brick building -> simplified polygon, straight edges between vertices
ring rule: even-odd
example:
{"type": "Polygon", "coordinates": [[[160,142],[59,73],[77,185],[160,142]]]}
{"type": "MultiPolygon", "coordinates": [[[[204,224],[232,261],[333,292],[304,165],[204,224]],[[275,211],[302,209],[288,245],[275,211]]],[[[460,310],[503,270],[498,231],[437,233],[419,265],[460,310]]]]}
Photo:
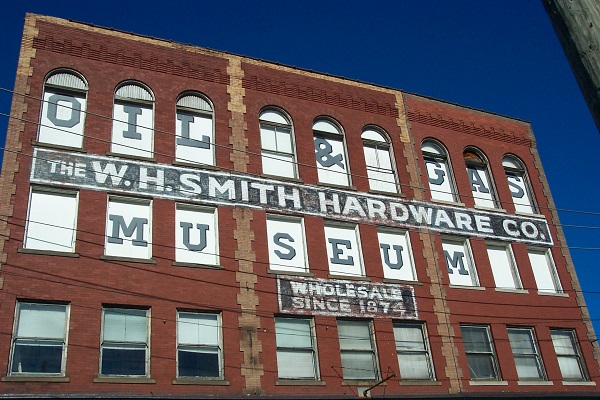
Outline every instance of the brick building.
{"type": "Polygon", "coordinates": [[[249,396],[339,398],[369,395],[375,398],[522,397],[592,397],[598,394],[598,356],[595,336],[528,123],[392,89],[229,54],[45,16],[26,15],[1,178],[0,295],[0,396],[231,398],[249,396]]]}

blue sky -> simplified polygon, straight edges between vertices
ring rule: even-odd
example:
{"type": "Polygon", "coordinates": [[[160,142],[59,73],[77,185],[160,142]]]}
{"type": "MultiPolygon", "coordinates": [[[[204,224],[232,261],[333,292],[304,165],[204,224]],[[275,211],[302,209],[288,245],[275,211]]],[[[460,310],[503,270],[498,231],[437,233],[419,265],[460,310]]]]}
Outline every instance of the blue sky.
{"type": "MultiPolygon", "coordinates": [[[[22,0],[5,2],[0,20],[0,88],[13,89],[24,15],[29,12],[70,19],[253,57],[395,88],[525,120],[531,121],[544,167],[561,219],[596,331],[600,334],[600,286],[596,284],[597,259],[600,254],[600,208],[598,204],[600,177],[590,149],[600,148],[600,137],[540,1],[534,0],[429,0],[378,1],[369,4],[363,1],[243,1],[231,0],[220,2],[170,1],[73,1],[22,0]]],[[[11,95],[0,90],[0,113],[10,113],[11,95]]],[[[0,142],[4,142],[8,118],[0,115],[0,142]]]]}

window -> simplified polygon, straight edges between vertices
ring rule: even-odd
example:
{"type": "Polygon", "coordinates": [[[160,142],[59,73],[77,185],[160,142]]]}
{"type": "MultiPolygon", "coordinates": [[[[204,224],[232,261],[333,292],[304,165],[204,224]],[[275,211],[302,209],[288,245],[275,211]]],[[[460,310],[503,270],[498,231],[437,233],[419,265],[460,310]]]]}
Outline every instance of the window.
{"type": "Polygon", "coordinates": [[[175,256],[177,262],[211,265],[219,265],[219,256],[217,218],[217,213],[216,209],[195,206],[183,204],[176,204],[176,216],[175,233],[176,243],[175,256]]]}
{"type": "Polygon", "coordinates": [[[509,339],[517,371],[517,374],[520,380],[544,380],[545,376],[542,364],[534,338],[533,330],[529,328],[508,328],[509,339]]]}
{"type": "Polygon", "coordinates": [[[578,381],[587,380],[586,372],[583,363],[579,347],[576,338],[575,331],[566,329],[552,329],[551,334],[552,340],[557,357],[562,376],[564,380],[569,380],[578,381]]]}
{"type": "Polygon", "coordinates": [[[319,118],[314,122],[313,127],[314,141],[318,178],[319,182],[344,186],[350,186],[350,174],[346,158],[344,138],[341,128],[331,120],[323,118],[319,118]]]}
{"type": "Polygon", "coordinates": [[[219,378],[223,376],[221,328],[221,319],[219,314],[199,313],[193,312],[179,311],[177,314],[177,355],[178,377],[186,377],[219,378]]]}
{"type": "Polygon", "coordinates": [[[550,249],[528,249],[528,253],[537,287],[539,292],[554,293],[561,293],[562,290],[550,249]]]}
{"type": "Polygon", "coordinates": [[[152,158],[153,152],[154,98],[148,89],[138,83],[130,82],[126,82],[117,88],[114,101],[112,135],[111,152],[121,154],[152,158]]]}
{"type": "Polygon", "coordinates": [[[377,128],[368,128],[363,131],[361,136],[363,143],[363,147],[370,188],[370,190],[394,193],[398,193],[399,189],[396,176],[389,138],[377,128]]]}
{"type": "Polygon", "coordinates": [[[325,224],[325,235],[328,259],[330,273],[335,275],[354,276],[364,276],[364,272],[361,253],[359,245],[360,242],[358,232],[358,226],[354,225],[338,224],[325,224]]]}
{"type": "Polygon", "coordinates": [[[378,237],[380,249],[380,253],[383,267],[384,278],[411,281],[416,280],[416,276],[412,256],[408,232],[385,230],[379,230],[378,237]]]}
{"type": "Polygon", "coordinates": [[[59,70],[49,75],[45,82],[38,138],[38,142],[77,148],[82,148],[86,110],[88,85],[81,77],[72,72],[59,70]]]}
{"type": "Polygon", "coordinates": [[[149,342],[148,338],[149,322],[149,310],[143,309],[104,308],[103,313],[100,364],[100,375],[139,376],[149,376],[149,342]]]}
{"type": "Polygon", "coordinates": [[[397,353],[400,370],[400,375],[403,380],[430,380],[434,379],[434,373],[429,352],[428,342],[426,338],[424,324],[395,323],[393,327],[397,353]]]}
{"type": "Polygon", "coordinates": [[[513,202],[516,211],[526,213],[534,213],[536,210],[534,205],[532,193],[529,180],[524,165],[521,160],[511,155],[507,155],[502,158],[502,163],[505,171],[513,202]]]}
{"type": "Polygon", "coordinates": [[[76,230],[78,210],[78,192],[47,188],[36,187],[31,190],[29,202],[28,216],[25,229],[24,248],[29,249],[65,252],[75,252],[76,230]]]}
{"type": "Polygon", "coordinates": [[[308,262],[305,241],[305,236],[304,223],[302,218],[297,218],[271,215],[267,215],[267,228],[270,270],[297,273],[303,273],[308,272],[308,262]]]}
{"type": "Polygon", "coordinates": [[[319,379],[317,358],[316,343],[313,331],[312,319],[286,318],[276,318],[275,321],[277,354],[278,372],[279,378],[288,379],[319,379]]]}
{"type": "Polygon", "coordinates": [[[215,165],[213,108],[208,99],[199,94],[193,93],[185,93],[178,100],[176,106],[176,161],[180,162],[189,163],[211,165],[215,165]]]}
{"type": "Polygon", "coordinates": [[[474,149],[467,149],[463,154],[475,204],[477,206],[489,208],[495,208],[497,205],[496,196],[487,161],[486,160],[482,153],[474,149]]]}
{"type": "Polygon", "coordinates": [[[464,286],[478,286],[478,281],[476,271],[469,244],[468,239],[452,238],[442,238],[442,244],[450,281],[450,284],[464,286]]]}
{"type": "Polygon", "coordinates": [[[487,251],[490,262],[495,283],[497,288],[516,289],[520,289],[522,288],[516,265],[510,245],[495,243],[487,243],[487,251]]]}
{"type": "Polygon", "coordinates": [[[375,342],[370,321],[344,320],[338,320],[337,323],[342,365],[342,374],[344,379],[355,379],[374,380],[379,378],[377,357],[374,345],[375,342]]]}
{"type": "Polygon", "coordinates": [[[293,178],[297,177],[296,167],[295,150],[292,129],[292,125],[289,118],[281,112],[272,109],[268,109],[261,112],[259,117],[262,152],[262,166],[264,174],[293,178]]]}
{"type": "Polygon", "coordinates": [[[152,255],[151,222],[151,200],[113,196],[109,196],[107,211],[106,230],[105,255],[111,256],[146,259],[150,259],[152,255]]]}
{"type": "Polygon", "coordinates": [[[66,359],[69,305],[47,304],[24,302],[17,302],[15,322],[12,344],[12,356],[10,371],[10,375],[25,374],[51,374],[64,375],[66,359]]]}
{"type": "Polygon", "coordinates": [[[447,152],[443,146],[437,142],[432,140],[425,140],[422,144],[422,151],[426,169],[427,177],[432,199],[451,202],[457,202],[456,189],[448,157],[447,152]]]}
{"type": "Polygon", "coordinates": [[[500,380],[496,356],[490,334],[489,326],[461,326],[461,333],[466,355],[471,380],[500,380]]]}

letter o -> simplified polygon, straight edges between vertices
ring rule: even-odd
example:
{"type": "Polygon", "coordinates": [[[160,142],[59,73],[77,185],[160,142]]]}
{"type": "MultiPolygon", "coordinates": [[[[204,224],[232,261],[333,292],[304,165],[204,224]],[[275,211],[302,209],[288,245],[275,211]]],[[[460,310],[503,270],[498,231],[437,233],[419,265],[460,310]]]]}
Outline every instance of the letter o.
{"type": "Polygon", "coordinates": [[[539,231],[536,225],[531,222],[527,221],[523,221],[521,225],[521,230],[526,237],[530,239],[534,239],[538,238],[539,234],[539,231]]]}

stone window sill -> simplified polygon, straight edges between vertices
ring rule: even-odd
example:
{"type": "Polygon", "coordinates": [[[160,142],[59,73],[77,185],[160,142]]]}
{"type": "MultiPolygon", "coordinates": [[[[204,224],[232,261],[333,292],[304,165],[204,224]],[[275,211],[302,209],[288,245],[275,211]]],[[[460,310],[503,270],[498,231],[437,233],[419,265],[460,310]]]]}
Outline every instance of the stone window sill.
{"type": "Polygon", "coordinates": [[[343,280],[360,281],[369,281],[370,283],[371,279],[369,277],[363,276],[359,276],[347,275],[349,276],[344,275],[330,274],[328,276],[329,279],[343,280]]]}
{"type": "Polygon", "coordinates": [[[193,385],[216,386],[229,386],[230,382],[226,380],[222,379],[217,379],[195,378],[185,378],[181,377],[173,380],[171,384],[178,385],[193,385]]]}
{"type": "Polygon", "coordinates": [[[174,161],[173,160],[172,165],[182,167],[187,167],[200,169],[211,170],[220,170],[220,168],[213,165],[197,163],[182,161],[174,161]]]}
{"type": "Polygon", "coordinates": [[[153,157],[138,156],[134,155],[125,154],[110,152],[106,152],[106,156],[116,157],[133,160],[150,162],[155,163],[157,162],[157,159],[153,157]]]}
{"type": "Polygon", "coordinates": [[[535,385],[544,386],[551,386],[555,384],[551,381],[540,381],[532,380],[530,381],[519,381],[516,383],[520,386],[537,386],[535,385]]]}
{"type": "Polygon", "coordinates": [[[112,261],[131,262],[134,263],[153,264],[157,264],[156,260],[152,258],[148,259],[135,258],[127,257],[112,256],[104,255],[100,255],[99,259],[103,260],[112,261]]]}
{"type": "Polygon", "coordinates": [[[79,253],[68,252],[54,251],[50,250],[32,249],[22,248],[18,248],[17,251],[18,253],[29,254],[56,256],[76,258],[80,257],[79,253]]]}
{"type": "Polygon", "coordinates": [[[174,261],[172,264],[173,266],[180,267],[196,268],[201,269],[206,269],[223,270],[224,266],[220,265],[198,264],[194,263],[180,262],[174,261]]]}
{"type": "Polygon", "coordinates": [[[560,383],[564,386],[596,386],[596,382],[590,381],[563,381],[560,383]]]}
{"type": "Polygon", "coordinates": [[[470,380],[468,385],[475,386],[507,386],[508,382],[507,381],[487,380],[470,380]]]}
{"type": "Polygon", "coordinates": [[[400,380],[399,383],[400,386],[437,386],[441,385],[441,381],[421,380],[400,380]]]}
{"type": "Polygon", "coordinates": [[[275,384],[277,386],[325,386],[326,384],[325,382],[320,380],[296,379],[278,379],[275,384]]]}
{"type": "Polygon", "coordinates": [[[70,378],[66,376],[45,376],[23,375],[19,375],[17,376],[4,376],[0,378],[0,381],[5,382],[34,382],[55,383],[66,383],[70,382],[70,378]]]}
{"type": "Polygon", "coordinates": [[[309,272],[303,272],[283,271],[277,270],[267,269],[267,273],[269,274],[278,275],[293,276],[310,277],[314,277],[314,274],[309,272]]]}
{"type": "Polygon", "coordinates": [[[99,376],[93,379],[93,383],[106,383],[127,384],[156,384],[156,380],[148,377],[136,377],[114,376],[99,376]]]}
{"type": "Polygon", "coordinates": [[[33,146],[47,148],[51,149],[66,150],[74,152],[87,153],[87,150],[83,148],[77,147],[67,146],[49,143],[45,143],[36,141],[33,141],[32,144],[33,146]]]}
{"type": "Polygon", "coordinates": [[[452,288],[461,289],[476,290],[485,291],[486,289],[485,287],[479,286],[470,286],[456,285],[450,284],[449,287],[452,288]]]}

